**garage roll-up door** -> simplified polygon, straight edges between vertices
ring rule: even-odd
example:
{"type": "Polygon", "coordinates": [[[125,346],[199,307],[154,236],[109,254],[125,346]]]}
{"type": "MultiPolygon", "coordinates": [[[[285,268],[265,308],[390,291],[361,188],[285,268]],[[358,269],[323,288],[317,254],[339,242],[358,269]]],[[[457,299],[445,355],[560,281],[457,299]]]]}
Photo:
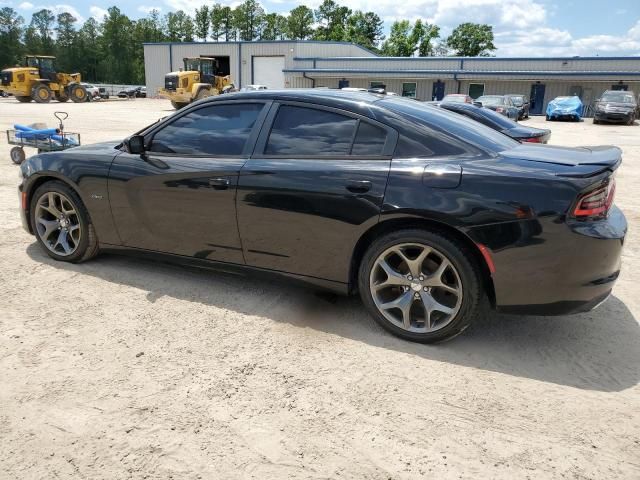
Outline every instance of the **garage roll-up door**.
{"type": "Polygon", "coordinates": [[[253,56],[253,84],[264,85],[271,89],[284,89],[284,75],[283,70],[285,67],[285,60],[284,56],[253,56]]]}

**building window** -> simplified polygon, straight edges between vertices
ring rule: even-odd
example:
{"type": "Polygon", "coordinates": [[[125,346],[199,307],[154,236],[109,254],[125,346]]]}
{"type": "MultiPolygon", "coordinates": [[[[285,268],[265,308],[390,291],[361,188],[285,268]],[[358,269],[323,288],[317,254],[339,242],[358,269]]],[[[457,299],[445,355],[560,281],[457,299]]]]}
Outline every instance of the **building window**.
{"type": "Polygon", "coordinates": [[[415,82],[408,82],[402,84],[402,96],[405,97],[415,98],[416,96],[416,86],[417,86],[415,82]]]}
{"type": "Polygon", "coordinates": [[[483,84],[474,83],[470,83],[468,92],[469,96],[475,100],[484,94],[485,85],[483,84]]]}
{"type": "Polygon", "coordinates": [[[384,82],[378,81],[371,81],[370,84],[370,88],[374,89],[375,88],[382,88],[386,89],[386,85],[384,82]]]}

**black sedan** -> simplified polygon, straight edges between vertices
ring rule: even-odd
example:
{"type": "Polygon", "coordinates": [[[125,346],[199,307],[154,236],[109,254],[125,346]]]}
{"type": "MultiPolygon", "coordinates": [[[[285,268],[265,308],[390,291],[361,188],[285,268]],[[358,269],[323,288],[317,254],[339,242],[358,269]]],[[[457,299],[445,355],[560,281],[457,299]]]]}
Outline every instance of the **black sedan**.
{"type": "Polygon", "coordinates": [[[368,311],[383,327],[406,339],[430,343],[454,336],[466,329],[485,301],[500,311],[541,314],[563,314],[591,309],[607,298],[617,277],[627,225],[622,212],[613,205],[614,173],[621,163],[621,151],[614,147],[563,148],[521,143],[462,116],[408,99],[368,93],[316,90],[262,91],[216,96],[195,103],[120,142],[98,144],[34,156],[22,164],[20,188],[22,225],[35,236],[43,251],[56,260],[81,263],[102,251],[131,251],[188,264],[246,272],[248,282],[265,271],[345,294],[359,292],[368,311]]]}
{"type": "Polygon", "coordinates": [[[637,115],[638,106],[636,102],[636,98],[634,92],[623,91],[607,90],[602,95],[595,103],[594,108],[594,124],[605,122],[622,122],[628,125],[633,125],[637,115]]]}
{"type": "Polygon", "coordinates": [[[468,117],[521,142],[540,143],[548,143],[552,132],[548,129],[540,129],[521,125],[502,115],[490,109],[471,104],[449,102],[449,103],[442,102],[438,106],[442,108],[468,117]]]}
{"type": "Polygon", "coordinates": [[[514,106],[518,109],[519,113],[518,120],[529,118],[530,110],[530,103],[526,95],[518,94],[508,94],[504,96],[509,98],[514,106]]]}
{"type": "Polygon", "coordinates": [[[519,119],[519,109],[514,105],[509,97],[502,95],[483,95],[475,101],[476,104],[495,111],[500,114],[516,121],[519,119]]]}

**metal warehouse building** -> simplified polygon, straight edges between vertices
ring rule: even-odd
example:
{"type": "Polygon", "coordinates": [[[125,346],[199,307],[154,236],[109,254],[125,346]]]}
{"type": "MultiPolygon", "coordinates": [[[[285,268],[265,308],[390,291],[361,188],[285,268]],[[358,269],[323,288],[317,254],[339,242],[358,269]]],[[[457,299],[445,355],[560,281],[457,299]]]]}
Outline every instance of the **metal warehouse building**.
{"type": "Polygon", "coordinates": [[[375,87],[383,85],[390,91],[424,100],[440,99],[448,93],[467,93],[476,98],[483,94],[521,93],[531,97],[531,114],[543,114],[550,99],[563,95],[578,95],[586,106],[590,104],[606,89],[633,90],[640,94],[640,57],[499,58],[489,57],[435,57],[405,58],[381,57],[357,45],[343,42],[293,41],[260,42],[157,43],[144,45],[146,80],[147,89],[151,96],[164,84],[164,74],[182,68],[183,58],[204,55],[213,56],[221,60],[221,66],[230,73],[236,86],[263,84],[270,88],[349,87],[375,87]]]}

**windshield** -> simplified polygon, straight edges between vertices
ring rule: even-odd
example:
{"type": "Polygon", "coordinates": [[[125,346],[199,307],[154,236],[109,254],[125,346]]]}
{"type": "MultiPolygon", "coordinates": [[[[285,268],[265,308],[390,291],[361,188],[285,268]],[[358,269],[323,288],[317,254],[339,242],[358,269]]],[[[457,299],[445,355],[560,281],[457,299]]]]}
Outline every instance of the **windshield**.
{"type": "Polygon", "coordinates": [[[503,97],[499,96],[482,96],[477,99],[477,101],[482,103],[484,105],[503,105],[504,103],[503,97]]]}
{"type": "Polygon", "coordinates": [[[386,107],[403,115],[411,117],[430,128],[441,131],[474,146],[496,153],[513,148],[520,143],[499,132],[480,123],[458,114],[422,103],[400,97],[387,97],[383,102],[386,107]]]}
{"type": "Polygon", "coordinates": [[[619,103],[626,103],[631,104],[635,103],[633,95],[627,92],[621,91],[613,91],[611,92],[605,92],[601,99],[603,101],[619,103]]]}

